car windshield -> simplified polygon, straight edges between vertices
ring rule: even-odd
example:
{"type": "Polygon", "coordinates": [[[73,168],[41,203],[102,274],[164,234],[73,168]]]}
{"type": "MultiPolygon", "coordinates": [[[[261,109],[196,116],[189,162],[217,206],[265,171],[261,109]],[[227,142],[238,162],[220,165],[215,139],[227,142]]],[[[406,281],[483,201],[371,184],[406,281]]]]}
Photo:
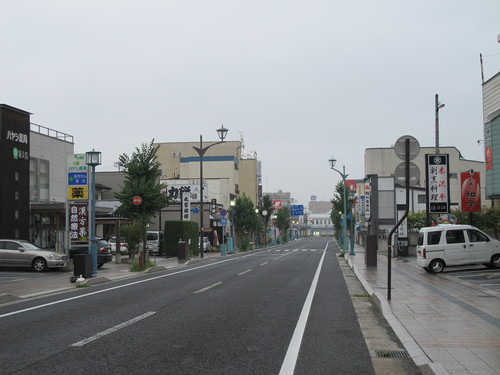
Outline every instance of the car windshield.
{"type": "Polygon", "coordinates": [[[156,233],[148,233],[147,236],[147,240],[149,241],[153,240],[157,240],[158,238],[158,234],[156,233]]]}
{"type": "Polygon", "coordinates": [[[25,241],[20,241],[20,242],[23,246],[29,250],[42,250],[37,246],[29,242],[25,241]]]}

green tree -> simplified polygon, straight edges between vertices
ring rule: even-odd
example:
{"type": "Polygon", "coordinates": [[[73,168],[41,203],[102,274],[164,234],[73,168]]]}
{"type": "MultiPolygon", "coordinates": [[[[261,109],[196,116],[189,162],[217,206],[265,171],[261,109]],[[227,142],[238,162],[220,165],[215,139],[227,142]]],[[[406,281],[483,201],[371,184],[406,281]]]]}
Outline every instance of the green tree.
{"type": "Polygon", "coordinates": [[[166,186],[159,183],[159,178],[161,174],[160,164],[157,159],[157,153],[158,147],[153,146],[154,139],[149,144],[143,143],[140,148],[136,148],[132,155],[120,154],[118,162],[114,164],[125,173],[124,184],[119,192],[115,193],[115,198],[119,200],[121,205],[118,210],[119,214],[129,218],[141,228],[143,263],[146,264],[145,254],[147,226],[151,223],[151,219],[157,215],[158,211],[168,205],[168,197],[160,192],[166,186]],[[140,196],[142,199],[142,203],[138,205],[133,204],[133,197],[140,196]]]}
{"type": "Polygon", "coordinates": [[[240,250],[248,250],[251,236],[251,232],[255,229],[258,223],[254,205],[250,198],[243,194],[243,196],[236,197],[235,204],[231,209],[231,220],[236,230],[238,246],[240,250]]]}
{"type": "Polygon", "coordinates": [[[262,202],[262,206],[259,209],[260,214],[261,212],[265,236],[264,238],[266,242],[265,246],[266,245],[267,247],[267,233],[269,225],[272,215],[274,211],[274,208],[272,199],[270,195],[264,195],[262,202]],[[262,214],[264,212],[266,212],[266,216],[262,214]]]}
{"type": "MultiPolygon", "coordinates": [[[[342,216],[344,213],[344,193],[345,185],[343,181],[339,181],[335,187],[335,191],[332,201],[331,199],[332,206],[332,210],[330,216],[335,229],[336,237],[339,241],[342,234],[342,216]]],[[[349,216],[352,211],[352,207],[355,200],[351,200],[347,199],[346,204],[347,215],[349,216]]],[[[352,219],[347,218],[346,221],[347,225],[347,229],[352,228],[352,219]]]]}
{"type": "Polygon", "coordinates": [[[288,242],[287,232],[290,227],[291,220],[290,211],[290,207],[286,206],[282,207],[277,211],[276,216],[276,225],[280,231],[281,238],[284,243],[288,242]]]}

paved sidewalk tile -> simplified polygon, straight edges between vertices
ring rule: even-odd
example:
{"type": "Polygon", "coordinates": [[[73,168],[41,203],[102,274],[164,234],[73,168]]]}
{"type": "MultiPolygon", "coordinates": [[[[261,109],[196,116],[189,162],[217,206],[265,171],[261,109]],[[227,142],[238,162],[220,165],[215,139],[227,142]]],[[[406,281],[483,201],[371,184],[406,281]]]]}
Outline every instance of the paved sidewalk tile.
{"type": "Polygon", "coordinates": [[[366,267],[364,248],[357,247],[355,256],[346,256],[351,264],[356,268],[357,274],[390,309],[388,313],[393,314],[436,369],[443,368],[448,374],[472,374],[491,375],[500,373],[500,295],[496,292],[457,280],[449,276],[429,274],[417,266],[414,259],[408,262],[392,259],[391,276],[391,300],[387,301],[388,274],[387,269],[388,258],[379,252],[377,256],[377,267],[366,267]]]}

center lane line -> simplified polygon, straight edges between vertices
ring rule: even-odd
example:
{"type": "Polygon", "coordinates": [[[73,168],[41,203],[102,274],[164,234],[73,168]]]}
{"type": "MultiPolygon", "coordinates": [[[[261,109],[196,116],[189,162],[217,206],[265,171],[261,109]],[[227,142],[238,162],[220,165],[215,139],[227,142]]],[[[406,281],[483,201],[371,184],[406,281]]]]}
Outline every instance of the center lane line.
{"type": "Polygon", "coordinates": [[[210,289],[222,284],[222,282],[218,282],[216,283],[201,289],[194,292],[194,294],[196,294],[204,292],[210,289]]]}
{"type": "Polygon", "coordinates": [[[132,319],[110,328],[104,331],[98,333],[85,339],[78,342],[70,345],[70,346],[75,347],[81,347],[91,342],[110,334],[117,331],[130,325],[146,318],[156,313],[156,312],[152,311],[136,317],[132,319]]]}
{"type": "Polygon", "coordinates": [[[240,273],[238,273],[238,276],[240,276],[252,271],[252,269],[249,269],[240,273]]]}

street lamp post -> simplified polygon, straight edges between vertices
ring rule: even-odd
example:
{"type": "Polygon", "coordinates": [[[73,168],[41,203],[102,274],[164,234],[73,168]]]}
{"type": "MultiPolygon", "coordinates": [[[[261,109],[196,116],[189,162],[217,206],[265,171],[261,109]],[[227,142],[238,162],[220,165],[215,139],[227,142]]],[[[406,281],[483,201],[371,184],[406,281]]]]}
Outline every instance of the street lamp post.
{"type": "Polygon", "coordinates": [[[203,246],[203,235],[204,219],[203,196],[203,157],[206,152],[209,148],[218,144],[223,143],[228,131],[224,126],[220,126],[222,127],[216,130],[221,141],[209,145],[205,147],[203,147],[202,135],[200,135],[200,148],[193,147],[197,152],[200,158],[200,257],[202,258],[204,257],[203,246]]]}
{"type": "Polygon", "coordinates": [[[90,246],[89,251],[91,256],[92,270],[92,276],[93,278],[98,276],[97,271],[97,241],[95,235],[95,213],[96,209],[95,188],[95,167],[101,164],[101,152],[93,150],[86,153],[86,164],[91,167],[90,182],[90,207],[89,211],[90,217],[90,225],[89,229],[90,241],[90,246]]]}
{"type": "MultiPolygon", "coordinates": [[[[341,175],[343,182],[343,202],[344,208],[343,206],[344,211],[342,220],[343,232],[342,236],[343,238],[343,250],[346,251],[348,250],[347,237],[347,204],[346,183],[346,179],[349,175],[345,173],[345,164],[343,167],[343,173],[335,168],[334,169],[337,160],[332,157],[329,161],[331,169],[336,171],[341,175]]],[[[348,255],[355,255],[354,248],[352,247],[348,255]]]]}

